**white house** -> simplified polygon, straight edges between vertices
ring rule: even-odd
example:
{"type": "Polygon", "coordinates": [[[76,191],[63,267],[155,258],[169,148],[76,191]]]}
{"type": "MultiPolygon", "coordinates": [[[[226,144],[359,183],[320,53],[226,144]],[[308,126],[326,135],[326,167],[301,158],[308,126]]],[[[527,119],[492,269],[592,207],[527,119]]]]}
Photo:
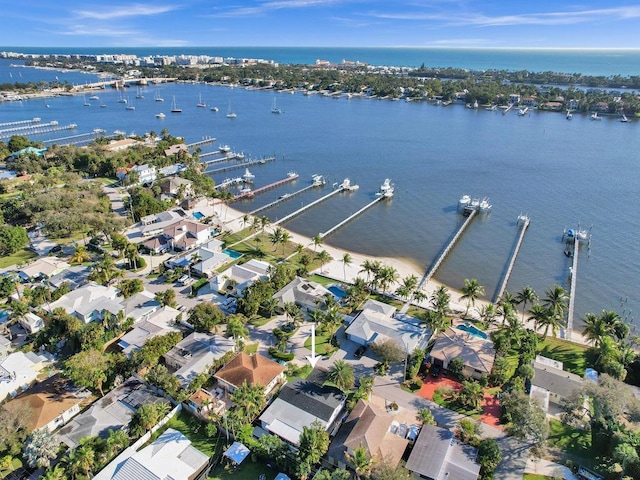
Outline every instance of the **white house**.
{"type": "Polygon", "coordinates": [[[534,376],[530,381],[530,397],[538,402],[546,413],[552,414],[559,413],[561,409],[562,400],[569,397],[582,388],[583,380],[580,376],[563,370],[563,363],[552,359],[541,356],[537,356],[534,361],[533,365],[534,371],[534,376]]]}
{"type": "Polygon", "coordinates": [[[137,165],[131,168],[130,172],[137,172],[139,177],[138,183],[144,185],[153,183],[157,177],[157,171],[155,166],[151,166],[148,164],[141,165],[137,165]]]}
{"type": "Polygon", "coordinates": [[[43,257],[21,268],[18,272],[20,279],[24,281],[32,281],[40,279],[45,279],[58,274],[70,267],[70,264],[55,257],[43,257]]]}
{"type": "Polygon", "coordinates": [[[250,259],[247,263],[234,265],[220,273],[211,279],[210,286],[212,290],[241,297],[243,290],[259,279],[268,277],[269,263],[254,259],[250,259]]]}
{"type": "Polygon", "coordinates": [[[118,295],[119,291],[114,287],[105,287],[94,282],[90,282],[64,295],[56,301],[50,304],[50,312],[58,308],[63,308],[66,312],[75,316],[85,323],[97,320],[102,320],[106,312],[116,315],[123,309],[122,305],[118,295]]]}
{"type": "Polygon", "coordinates": [[[330,291],[318,283],[299,277],[295,277],[290,283],[285,286],[279,291],[273,295],[273,298],[278,301],[278,304],[282,309],[286,303],[294,303],[305,311],[312,311],[318,308],[318,306],[326,297],[334,295],[330,291]]]}
{"type": "Polygon", "coordinates": [[[199,277],[211,277],[215,272],[219,268],[225,264],[230,262],[234,259],[228,254],[223,252],[223,248],[224,243],[216,239],[212,239],[195,251],[193,255],[189,255],[192,259],[194,255],[199,255],[200,261],[191,266],[191,270],[193,274],[199,277]]]}
{"type": "Polygon", "coordinates": [[[25,353],[21,352],[15,352],[0,361],[0,402],[4,401],[8,396],[14,396],[23,390],[27,390],[36,379],[39,372],[44,368],[45,358],[30,352],[25,353]]]}
{"type": "Polygon", "coordinates": [[[211,227],[207,225],[189,220],[183,219],[178,222],[171,225],[163,229],[162,235],[167,238],[173,250],[179,250],[184,251],[191,250],[207,242],[211,235],[211,227]]]}
{"type": "Polygon", "coordinates": [[[20,325],[24,328],[24,330],[30,334],[33,334],[39,331],[44,327],[44,323],[42,318],[31,312],[27,312],[24,316],[20,317],[18,321],[20,325]]]}
{"type": "Polygon", "coordinates": [[[130,356],[135,350],[139,350],[148,339],[158,336],[173,332],[181,331],[175,326],[181,316],[181,311],[168,306],[166,306],[154,312],[144,320],[137,322],[132,329],[120,338],[118,345],[123,351],[124,355],[130,356]]]}

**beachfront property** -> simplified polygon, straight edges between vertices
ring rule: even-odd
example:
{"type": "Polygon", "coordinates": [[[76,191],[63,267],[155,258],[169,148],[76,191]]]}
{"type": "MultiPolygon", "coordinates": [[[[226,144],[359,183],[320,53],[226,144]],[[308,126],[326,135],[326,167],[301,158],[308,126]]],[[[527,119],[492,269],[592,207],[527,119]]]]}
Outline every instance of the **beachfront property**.
{"type": "Polygon", "coordinates": [[[151,235],[155,231],[161,232],[165,228],[169,226],[174,222],[177,222],[184,218],[188,217],[187,213],[181,208],[176,208],[164,211],[156,214],[152,214],[145,216],[140,219],[140,224],[143,226],[155,225],[155,229],[142,229],[141,232],[143,236],[151,235]]]}
{"type": "Polygon", "coordinates": [[[460,358],[463,363],[463,375],[478,379],[484,376],[489,376],[492,370],[495,357],[495,352],[492,341],[487,338],[459,329],[455,327],[451,327],[439,334],[428,356],[428,360],[432,365],[447,369],[451,361],[455,358],[460,358]]]}
{"type": "Polygon", "coordinates": [[[477,480],[480,470],[480,466],[475,460],[477,456],[477,450],[470,446],[459,442],[452,431],[431,425],[423,425],[405,466],[415,477],[431,480],[449,479],[454,480],[477,480]]]}
{"type": "Polygon", "coordinates": [[[17,270],[18,277],[24,282],[33,282],[49,278],[58,274],[71,267],[69,263],[56,257],[44,257],[38,259],[31,263],[17,270]]]}
{"type": "Polygon", "coordinates": [[[354,467],[349,462],[346,455],[353,455],[356,448],[363,447],[366,451],[367,455],[375,461],[383,461],[394,468],[398,466],[410,441],[393,432],[394,416],[390,413],[380,409],[370,402],[361,399],[356,404],[346,420],[340,427],[327,452],[327,459],[331,464],[339,468],[354,467]]]}
{"type": "Polygon", "coordinates": [[[314,422],[318,422],[330,433],[339,421],[341,413],[345,407],[346,395],[335,387],[324,385],[326,374],[316,369],[305,379],[297,379],[283,386],[277,397],[267,408],[259,418],[261,434],[268,433],[275,434],[291,445],[297,447],[304,427],[310,427],[314,422]]]}
{"type": "Polygon", "coordinates": [[[206,371],[213,365],[215,361],[221,358],[226,354],[235,350],[235,343],[233,339],[227,338],[222,336],[205,333],[193,332],[173,347],[170,351],[163,355],[163,358],[166,366],[174,371],[174,375],[179,379],[182,386],[185,387],[197,376],[206,371]]]}
{"type": "Polygon", "coordinates": [[[224,295],[241,297],[245,289],[259,279],[264,279],[268,277],[268,272],[271,267],[269,263],[255,259],[252,259],[242,264],[236,264],[221,272],[212,278],[209,283],[211,289],[224,295]]]}
{"type": "Polygon", "coordinates": [[[173,251],[184,251],[191,250],[203,244],[208,241],[211,235],[212,231],[210,226],[186,219],[183,219],[178,222],[171,225],[163,229],[162,234],[168,241],[173,251]]]}
{"type": "Polygon", "coordinates": [[[60,442],[64,443],[71,448],[76,448],[82,439],[96,436],[105,439],[112,430],[120,430],[127,426],[134,414],[143,404],[162,403],[169,404],[168,400],[161,396],[139,379],[131,377],[122,384],[95,401],[87,410],[76,416],[68,423],[58,431],[56,435],[60,442]]]}
{"type": "Polygon", "coordinates": [[[265,396],[269,394],[277,385],[286,382],[285,367],[259,354],[248,355],[242,351],[215,373],[214,377],[222,388],[226,391],[227,395],[232,394],[236,388],[240,386],[245,382],[249,385],[263,387],[265,396]]]}
{"type": "Polygon", "coordinates": [[[143,320],[136,323],[133,328],[120,338],[117,345],[121,348],[123,353],[130,357],[134,351],[141,349],[144,345],[146,341],[157,336],[164,335],[173,332],[180,332],[180,329],[175,326],[181,317],[181,312],[173,307],[165,306],[160,309],[154,311],[143,320]]]}
{"type": "Polygon", "coordinates": [[[31,385],[35,382],[40,372],[45,368],[47,361],[46,357],[30,352],[25,353],[19,351],[10,354],[5,358],[0,361],[0,402],[4,401],[7,397],[14,397],[22,391],[28,390],[31,385]]]}
{"type": "Polygon", "coordinates": [[[279,291],[273,295],[273,299],[277,300],[279,308],[283,308],[286,303],[295,303],[304,312],[310,312],[322,307],[324,301],[327,296],[334,296],[331,292],[323,286],[316,282],[311,281],[301,277],[297,276],[279,291]]]}
{"type": "Polygon", "coordinates": [[[430,332],[422,326],[419,319],[397,312],[396,307],[369,298],[361,310],[351,322],[345,332],[348,338],[359,345],[367,346],[388,339],[396,341],[406,352],[410,353],[417,348],[425,348],[430,338],[430,332]]]}
{"type": "Polygon", "coordinates": [[[562,401],[581,389],[583,385],[583,380],[580,376],[564,370],[562,362],[541,356],[537,356],[533,362],[534,376],[529,382],[529,392],[530,398],[538,402],[544,411],[549,414],[554,415],[562,412],[562,401]]]}
{"type": "Polygon", "coordinates": [[[122,304],[118,296],[119,290],[114,287],[105,287],[94,282],[90,282],[64,295],[54,302],[49,303],[48,309],[51,313],[57,308],[61,308],[69,314],[73,315],[85,323],[103,319],[107,313],[117,315],[123,308],[122,304]]]}
{"type": "Polygon", "coordinates": [[[187,146],[184,142],[180,144],[175,144],[164,150],[163,154],[167,157],[179,154],[181,152],[186,155],[190,157],[191,155],[187,146]]]}
{"type": "Polygon", "coordinates": [[[64,425],[80,412],[80,403],[90,395],[88,391],[75,388],[71,382],[57,374],[35,385],[4,405],[4,408],[11,412],[18,414],[26,404],[32,413],[23,419],[26,423],[25,427],[29,432],[41,429],[46,429],[51,432],[64,425]]]}

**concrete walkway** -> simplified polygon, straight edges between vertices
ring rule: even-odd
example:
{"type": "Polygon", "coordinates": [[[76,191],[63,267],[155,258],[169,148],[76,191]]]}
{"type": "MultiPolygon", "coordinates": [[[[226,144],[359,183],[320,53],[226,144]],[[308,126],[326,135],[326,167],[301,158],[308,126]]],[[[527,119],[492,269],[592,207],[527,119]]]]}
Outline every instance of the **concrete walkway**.
{"type": "Polygon", "coordinates": [[[577,476],[568,467],[543,459],[539,459],[529,458],[526,466],[525,473],[529,473],[548,476],[554,478],[561,478],[565,480],[579,480],[577,476]]]}

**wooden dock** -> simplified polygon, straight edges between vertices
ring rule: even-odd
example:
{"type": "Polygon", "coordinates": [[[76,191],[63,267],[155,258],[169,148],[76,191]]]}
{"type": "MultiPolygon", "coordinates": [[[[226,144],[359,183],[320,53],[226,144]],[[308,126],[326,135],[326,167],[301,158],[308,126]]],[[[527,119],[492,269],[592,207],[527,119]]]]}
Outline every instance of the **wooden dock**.
{"type": "Polygon", "coordinates": [[[524,237],[530,223],[529,217],[525,215],[520,215],[518,218],[518,224],[520,227],[520,231],[518,239],[510,259],[507,269],[500,285],[493,298],[493,303],[499,302],[506,288],[518,254],[524,239],[524,237]]]}
{"type": "Polygon", "coordinates": [[[235,196],[232,201],[236,201],[245,198],[250,198],[265,192],[272,189],[277,188],[287,183],[294,181],[298,179],[299,175],[295,173],[290,173],[286,177],[282,179],[264,186],[247,192],[241,193],[235,196]]]}
{"type": "Polygon", "coordinates": [[[574,308],[578,266],[579,248],[579,244],[580,240],[576,236],[573,251],[573,260],[570,275],[570,279],[569,302],[567,319],[566,340],[571,340],[573,327],[574,308]]]}
{"type": "Polygon", "coordinates": [[[255,215],[259,213],[275,206],[281,203],[289,200],[315,187],[325,185],[323,184],[314,183],[294,192],[288,194],[276,200],[254,210],[248,213],[251,215],[255,215]]]}
{"type": "Polygon", "coordinates": [[[319,234],[322,239],[326,238],[328,236],[336,231],[363,213],[372,206],[380,201],[386,197],[380,196],[374,200],[363,207],[354,213],[331,228],[325,232],[319,234]]]}
{"type": "Polygon", "coordinates": [[[203,139],[199,141],[186,145],[188,149],[194,149],[199,147],[202,146],[215,143],[217,139],[213,137],[203,137],[203,139]]]}
{"type": "Polygon", "coordinates": [[[305,212],[311,208],[319,204],[335,195],[344,191],[349,191],[349,188],[344,186],[344,183],[328,194],[308,204],[278,220],[272,223],[273,226],[277,226],[305,212]]]}
{"type": "Polygon", "coordinates": [[[257,160],[253,160],[247,161],[233,165],[228,166],[206,171],[207,175],[216,175],[214,174],[245,168],[252,166],[265,164],[266,163],[275,161],[275,157],[269,157],[257,160]]]}
{"type": "MultiPolygon", "coordinates": [[[[243,157],[238,154],[226,153],[228,154],[222,154],[223,156],[210,159],[199,162],[207,168],[215,164],[222,163],[235,160],[240,161],[244,161],[244,157],[243,157]]],[[[211,153],[200,155],[200,159],[212,155],[220,154],[220,152],[211,152],[211,153]]]]}
{"type": "Polygon", "coordinates": [[[41,120],[39,117],[35,117],[35,118],[27,120],[16,121],[12,122],[6,122],[0,123],[0,129],[4,129],[6,127],[12,127],[16,126],[33,124],[37,124],[41,122],[41,120]]]}

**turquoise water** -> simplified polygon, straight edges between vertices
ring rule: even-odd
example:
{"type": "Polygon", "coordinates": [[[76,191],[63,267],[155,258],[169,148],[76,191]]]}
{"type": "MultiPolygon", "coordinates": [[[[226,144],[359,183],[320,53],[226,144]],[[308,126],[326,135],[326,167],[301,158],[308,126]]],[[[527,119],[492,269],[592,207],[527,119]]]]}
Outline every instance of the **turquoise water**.
{"type": "Polygon", "coordinates": [[[242,254],[236,251],[230,249],[226,249],[221,252],[234,259],[241,258],[242,254]]]}
{"type": "Polygon", "coordinates": [[[194,214],[192,214],[195,219],[199,220],[203,218],[204,218],[205,215],[198,211],[194,212],[192,213],[194,214]]]}
{"type": "Polygon", "coordinates": [[[463,324],[455,326],[457,329],[463,331],[470,333],[470,334],[483,339],[487,339],[488,335],[484,332],[478,329],[474,326],[470,324],[463,324]]]}
{"type": "Polygon", "coordinates": [[[338,286],[334,285],[332,285],[326,288],[333,294],[333,295],[339,299],[345,298],[346,294],[345,290],[344,290],[338,286]]]}

